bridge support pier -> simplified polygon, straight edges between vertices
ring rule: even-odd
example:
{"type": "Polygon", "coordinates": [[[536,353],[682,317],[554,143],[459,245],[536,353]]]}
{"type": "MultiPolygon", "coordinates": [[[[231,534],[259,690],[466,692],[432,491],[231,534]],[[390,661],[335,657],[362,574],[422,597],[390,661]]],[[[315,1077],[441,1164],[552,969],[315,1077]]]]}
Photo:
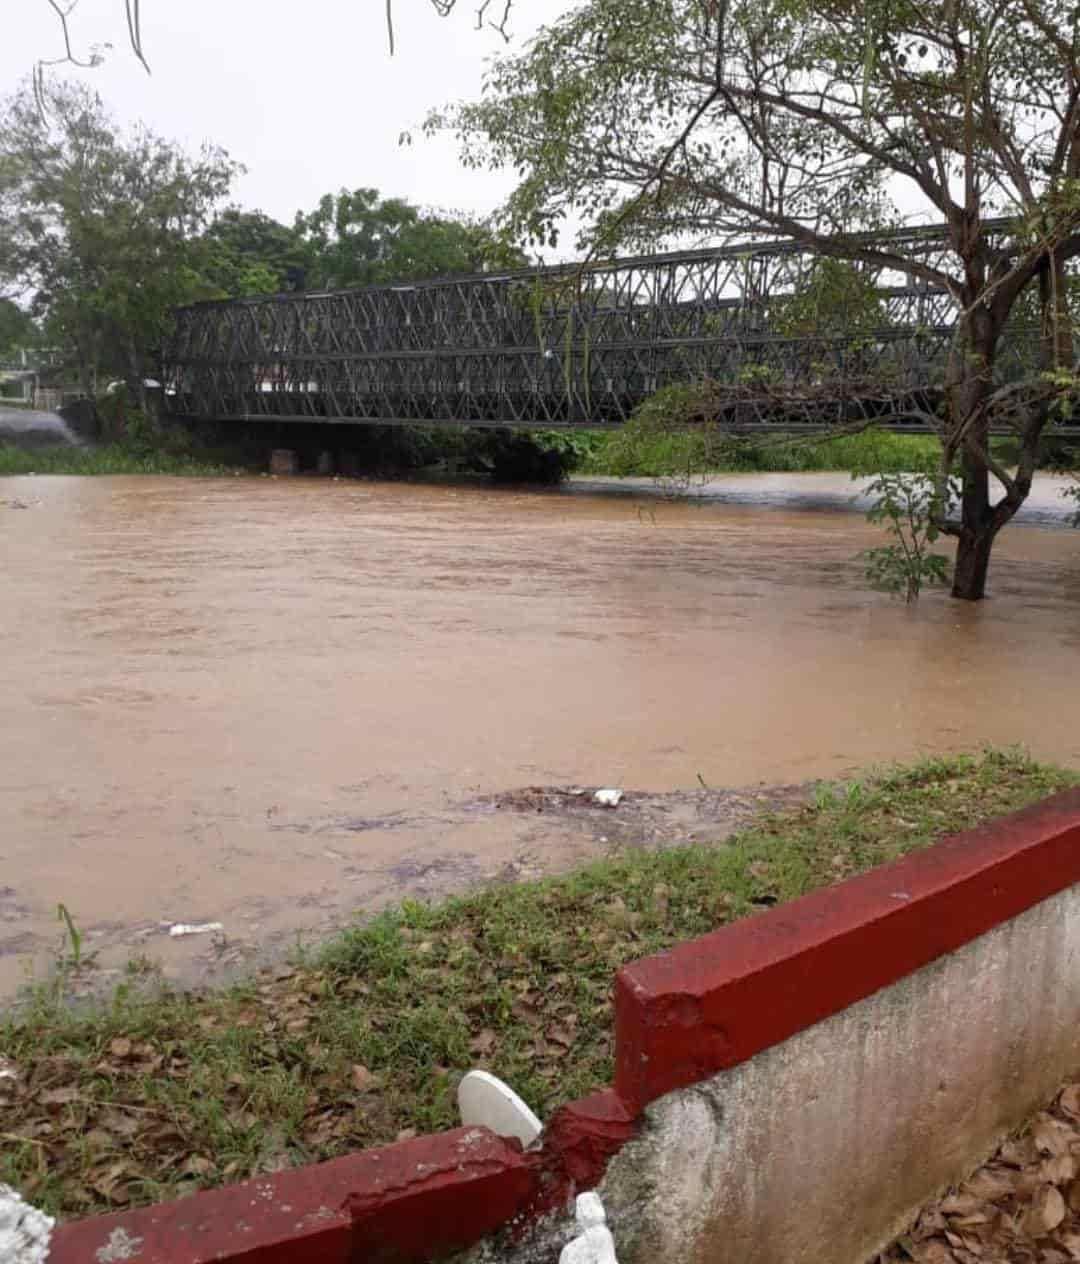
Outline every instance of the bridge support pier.
{"type": "Polygon", "coordinates": [[[296,475],[299,471],[299,459],[296,450],[281,448],[271,450],[270,459],[270,473],[275,476],[282,475],[296,475]]]}

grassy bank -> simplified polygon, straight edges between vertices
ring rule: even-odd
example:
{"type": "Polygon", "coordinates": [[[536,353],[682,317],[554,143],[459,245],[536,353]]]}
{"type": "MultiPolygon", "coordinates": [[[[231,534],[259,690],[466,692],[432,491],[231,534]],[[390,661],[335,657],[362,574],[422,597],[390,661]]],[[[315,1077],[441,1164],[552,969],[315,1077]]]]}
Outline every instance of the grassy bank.
{"type": "MultiPolygon", "coordinates": [[[[859,474],[909,471],[935,465],[941,452],[937,438],[876,430],[828,439],[765,437],[721,440],[692,432],[647,434],[640,431],[538,431],[500,440],[499,459],[510,464],[506,476],[528,480],[541,468],[547,482],[551,471],[543,464],[542,453],[559,452],[565,469],[586,476],[676,478],[700,473],[844,471],[859,474]]],[[[261,472],[267,468],[270,444],[244,439],[230,445],[204,446],[178,433],[160,442],[118,442],[83,448],[57,447],[28,451],[0,442],[0,476],[35,473],[84,475],[113,474],[219,475],[240,471],[261,472]]],[[[357,471],[376,477],[394,477],[443,466],[474,473],[495,468],[493,432],[411,427],[356,427],[350,436],[340,431],[334,437],[350,450],[357,471]]],[[[1076,454],[1059,443],[1047,443],[1047,467],[1074,467],[1076,454]]],[[[1007,466],[1016,463],[1016,444],[996,438],[992,444],[995,455],[1007,466]]],[[[299,441],[282,438],[281,447],[299,441]]]]}
{"type": "Polygon", "coordinates": [[[91,447],[51,447],[34,450],[24,450],[9,444],[0,444],[0,475],[56,474],[67,475],[119,475],[142,474],[196,476],[214,476],[233,472],[236,467],[210,458],[165,450],[151,450],[114,443],[91,447]]]}
{"type": "Polygon", "coordinates": [[[716,473],[739,472],[804,472],[808,471],[895,472],[921,468],[938,460],[941,446],[933,436],[904,435],[882,430],[871,430],[864,433],[814,441],[770,438],[755,440],[732,440],[724,446],[693,432],[628,435],[621,432],[590,435],[582,441],[577,473],[622,477],[667,477],[704,468],[716,473]]]}
{"type": "Polygon", "coordinates": [[[1021,806],[1076,781],[1072,775],[1009,753],[978,758],[933,760],[821,791],[807,808],[763,819],[727,843],[632,853],[552,880],[489,889],[435,906],[408,905],[346,932],[295,964],[216,993],[144,995],[134,980],[97,1012],[73,1014],[43,985],[17,1017],[0,1020],[0,1055],[16,1078],[0,1078],[0,1177],[51,1211],[69,1216],[149,1201],[394,1139],[405,1131],[438,1129],[455,1123],[454,1088],[464,1069],[484,1064],[514,1085],[541,1114],[608,1081],[611,1070],[611,984],[618,965],[921,847],[942,835],[1021,806]]]}
{"type": "MultiPolygon", "coordinates": [[[[710,445],[710,458],[705,464],[715,472],[836,470],[862,472],[914,469],[936,459],[940,447],[935,439],[873,431],[819,442],[770,440],[763,443],[733,442],[718,455],[715,438],[710,445]]],[[[83,448],[57,447],[28,451],[0,443],[0,476],[35,473],[80,475],[113,474],[221,475],[240,468],[265,470],[269,452],[235,451],[113,443],[83,448]]],[[[621,433],[550,431],[533,434],[538,450],[554,449],[565,455],[568,466],[580,475],[663,477],[702,467],[701,436],[689,433],[637,437],[631,442],[621,433]]],[[[482,433],[470,444],[460,431],[393,431],[382,450],[365,444],[360,468],[372,473],[401,472],[452,462],[459,467],[475,447],[490,443],[490,434],[482,433]]]]}

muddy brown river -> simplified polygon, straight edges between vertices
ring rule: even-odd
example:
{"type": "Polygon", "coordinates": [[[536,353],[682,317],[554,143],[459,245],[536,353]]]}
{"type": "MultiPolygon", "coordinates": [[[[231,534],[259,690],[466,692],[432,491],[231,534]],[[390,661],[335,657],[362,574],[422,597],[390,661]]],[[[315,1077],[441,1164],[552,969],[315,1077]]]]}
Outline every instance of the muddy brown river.
{"type": "MultiPolygon", "coordinates": [[[[856,552],[881,538],[851,509],[852,484],[842,475],[728,477],[689,503],[668,503],[639,488],[596,484],[553,493],[309,479],[7,478],[0,483],[0,992],[8,994],[57,949],[57,903],[71,910],[105,978],[133,953],[145,953],[178,978],[209,976],[409,894],[426,898],[482,881],[548,872],[620,844],[616,811],[580,826],[534,811],[497,811],[494,797],[529,786],[617,786],[652,792],[799,783],[917,754],[1020,742],[1043,758],[1080,764],[1080,536],[1066,529],[1056,486],[1045,480],[1026,519],[999,540],[991,601],[969,608],[934,592],[911,610],[864,588],[856,552]],[[222,935],[169,938],[172,922],[222,922],[222,935]]],[[[692,815],[668,818],[668,832],[697,829],[692,815]]]]}

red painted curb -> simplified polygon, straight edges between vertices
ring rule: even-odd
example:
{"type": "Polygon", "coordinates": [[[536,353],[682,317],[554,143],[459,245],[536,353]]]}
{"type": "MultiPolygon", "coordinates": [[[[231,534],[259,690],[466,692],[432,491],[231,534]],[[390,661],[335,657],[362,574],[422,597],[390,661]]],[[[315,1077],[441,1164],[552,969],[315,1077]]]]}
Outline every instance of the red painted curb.
{"type": "Polygon", "coordinates": [[[470,1246],[514,1219],[532,1193],[534,1183],[518,1144],[502,1139],[482,1128],[471,1127],[382,1150],[380,1168],[352,1190],[346,1204],[352,1224],[352,1260],[366,1264],[419,1264],[470,1246]]]}
{"type": "Polygon", "coordinates": [[[593,1189],[602,1179],[610,1159],[636,1132],[636,1119],[613,1089],[607,1089],[559,1108],[545,1127],[542,1148],[524,1155],[534,1176],[534,1188],[524,1215],[527,1220],[568,1204],[578,1192],[593,1189]]]}
{"type": "Polygon", "coordinates": [[[907,975],[1080,880],[1080,790],[1071,790],[897,861],[622,968],[616,977],[616,1091],[635,1112],[669,1091],[697,1082],[735,1065],[907,975]]]}
{"type": "Polygon", "coordinates": [[[241,1184],[206,1191],[178,1201],[64,1224],[54,1232],[48,1264],[92,1264],[99,1260],[130,1260],[139,1264],[354,1264],[361,1260],[390,1264],[412,1264],[473,1244],[514,1216],[534,1188],[519,1146],[479,1128],[462,1128],[314,1165],[287,1170],[241,1184]]]}

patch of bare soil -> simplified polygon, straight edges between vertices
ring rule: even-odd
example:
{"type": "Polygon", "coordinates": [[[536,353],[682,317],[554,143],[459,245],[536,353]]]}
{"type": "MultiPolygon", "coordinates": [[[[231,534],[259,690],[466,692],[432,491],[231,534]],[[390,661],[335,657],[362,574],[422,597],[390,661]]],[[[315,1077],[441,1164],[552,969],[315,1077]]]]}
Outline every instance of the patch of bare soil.
{"type": "Polygon", "coordinates": [[[721,841],[761,814],[800,806],[807,801],[808,787],[803,783],[751,789],[709,789],[656,793],[625,791],[616,807],[607,807],[596,800],[597,787],[565,786],[531,786],[472,801],[465,809],[531,814],[568,827],[595,842],[608,844],[616,848],[661,847],[696,841],[721,841]]]}
{"type": "Polygon", "coordinates": [[[1020,1136],[1007,1140],[994,1156],[955,1190],[923,1209],[913,1228],[876,1259],[875,1264],[914,1261],[918,1264],[1066,1264],[1080,1257],[1080,1082],[1065,1087],[1048,1110],[1040,1113],[1020,1136]]]}

